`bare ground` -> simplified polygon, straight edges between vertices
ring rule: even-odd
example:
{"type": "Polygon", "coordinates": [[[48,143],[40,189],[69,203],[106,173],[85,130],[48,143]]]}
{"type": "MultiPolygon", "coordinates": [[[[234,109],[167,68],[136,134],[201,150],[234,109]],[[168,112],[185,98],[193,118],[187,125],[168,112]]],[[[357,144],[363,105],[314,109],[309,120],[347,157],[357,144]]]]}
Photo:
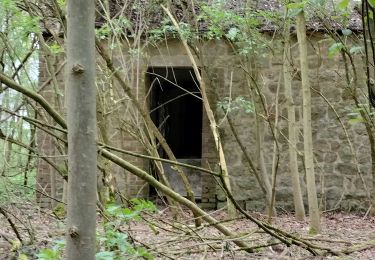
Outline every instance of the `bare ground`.
{"type": "MultiPolygon", "coordinates": [[[[131,222],[121,227],[132,239],[136,246],[144,246],[154,255],[155,259],[375,259],[375,219],[358,214],[353,214],[333,212],[322,214],[322,234],[312,236],[308,234],[308,221],[296,221],[293,215],[284,214],[273,219],[273,225],[313,244],[339,252],[348,253],[340,256],[329,254],[324,250],[317,250],[321,255],[316,257],[303,248],[295,246],[288,247],[267,235],[249,220],[241,218],[230,221],[226,220],[226,214],[221,210],[209,213],[237,234],[252,247],[254,252],[250,254],[239,250],[232,242],[234,238],[226,238],[212,226],[205,225],[200,228],[195,228],[189,213],[185,212],[183,217],[177,221],[172,219],[168,208],[151,215],[143,214],[144,220],[131,222]]],[[[50,211],[39,209],[34,204],[12,204],[2,208],[15,225],[24,243],[23,247],[13,241],[17,241],[15,233],[5,215],[0,213],[0,259],[17,259],[20,253],[28,255],[29,259],[36,259],[35,255],[40,249],[51,246],[55,240],[63,238],[64,230],[64,221],[56,218],[50,211]],[[34,238],[30,244],[30,237],[34,238]]],[[[266,216],[258,213],[251,214],[258,219],[266,221],[266,216]]],[[[103,220],[99,216],[98,223],[103,220]]]]}

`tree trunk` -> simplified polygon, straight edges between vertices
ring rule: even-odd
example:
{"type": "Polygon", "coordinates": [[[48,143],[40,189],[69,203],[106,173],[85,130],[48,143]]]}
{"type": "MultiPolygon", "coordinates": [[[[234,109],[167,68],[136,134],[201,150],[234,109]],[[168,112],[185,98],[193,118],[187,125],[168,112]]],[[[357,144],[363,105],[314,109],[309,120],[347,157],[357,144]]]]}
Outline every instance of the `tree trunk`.
{"type": "Polygon", "coordinates": [[[314,168],[313,159],[312,133],[311,122],[311,99],[308,65],[307,51],[306,28],[305,16],[302,10],[297,16],[297,33],[300,56],[301,73],[303,96],[303,122],[304,144],[304,154],[306,174],[306,178],[308,201],[309,208],[310,228],[310,233],[316,233],[320,232],[320,216],[317,197],[314,168]]]}
{"type": "Polygon", "coordinates": [[[272,211],[275,207],[276,199],[276,185],[279,162],[279,152],[278,135],[279,129],[278,131],[279,113],[279,103],[280,83],[280,79],[278,82],[275,98],[275,110],[274,131],[274,141],[273,150],[272,171],[271,179],[272,183],[272,187],[271,200],[270,206],[268,209],[268,221],[270,224],[272,220],[272,216],[276,216],[276,212],[272,211]]]}
{"type": "MultiPolygon", "coordinates": [[[[200,86],[203,105],[205,109],[210,125],[211,130],[215,143],[216,148],[219,156],[220,168],[221,173],[226,186],[231,193],[231,185],[227,167],[225,156],[216,121],[208,99],[207,94],[205,83],[202,78],[196,62],[184,36],[181,31],[179,26],[177,22],[172,15],[169,10],[162,5],[162,7],[172,21],[178,32],[185,49],[192,64],[195,74],[200,86]]],[[[236,210],[234,204],[227,197],[227,208],[229,217],[235,218],[236,214],[236,210]]]]}
{"type": "Polygon", "coordinates": [[[96,140],[96,97],[95,74],[95,35],[94,26],[95,4],[93,0],[68,1],[67,38],[67,66],[66,83],[67,97],[68,153],[69,176],[68,185],[68,203],[67,240],[66,255],[68,260],[95,259],[96,245],[95,237],[97,185],[96,168],[97,153],[96,140]]]}
{"type": "Polygon", "coordinates": [[[291,67],[290,40],[290,23],[288,19],[285,24],[284,37],[284,43],[283,66],[284,83],[285,89],[285,94],[287,99],[288,117],[289,158],[289,167],[293,190],[293,196],[295,211],[295,215],[296,219],[301,220],[305,219],[305,211],[303,202],[299,176],[298,170],[297,151],[296,121],[295,118],[295,106],[293,98],[292,88],[291,67]]]}
{"type": "Polygon", "coordinates": [[[255,68],[255,56],[250,56],[247,61],[247,69],[249,73],[246,78],[247,82],[249,96],[251,97],[254,104],[255,114],[255,125],[256,149],[255,147],[256,164],[255,166],[263,185],[265,193],[265,198],[266,206],[265,213],[269,212],[269,209],[272,208],[273,214],[276,214],[276,208],[271,206],[272,196],[272,188],[269,176],[268,176],[266,167],[264,159],[264,145],[265,123],[262,113],[266,113],[265,106],[265,101],[262,96],[260,87],[258,84],[258,76],[259,72],[255,68]]]}

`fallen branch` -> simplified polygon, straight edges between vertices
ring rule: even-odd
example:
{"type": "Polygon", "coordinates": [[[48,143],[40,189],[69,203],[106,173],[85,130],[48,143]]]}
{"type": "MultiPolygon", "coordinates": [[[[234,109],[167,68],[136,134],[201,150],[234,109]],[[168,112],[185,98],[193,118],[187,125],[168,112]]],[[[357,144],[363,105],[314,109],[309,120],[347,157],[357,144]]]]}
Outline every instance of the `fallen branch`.
{"type": "Polygon", "coordinates": [[[5,210],[1,207],[0,208],[0,213],[5,217],[9,224],[10,224],[11,228],[20,242],[22,243],[20,244],[23,244],[23,240],[14,223],[11,218],[10,218],[5,210]]]}
{"type": "Polygon", "coordinates": [[[375,240],[371,240],[360,244],[355,245],[346,249],[341,251],[344,254],[348,255],[354,252],[357,252],[369,249],[373,247],[375,247],[375,240]]]}
{"type": "MultiPolygon", "coordinates": [[[[223,234],[230,237],[236,237],[236,234],[231,231],[211,216],[201,209],[193,202],[183,197],[158,181],[151,175],[126,161],[102,147],[98,147],[99,154],[121,167],[127,170],[138,177],[142,179],[163,193],[168,197],[181,204],[187,207],[195,214],[200,217],[213,226],[223,234]]],[[[290,234],[258,220],[251,216],[239,206],[228,189],[226,182],[222,179],[222,182],[229,198],[235,206],[243,215],[254,223],[268,234],[278,239],[289,247],[292,243],[293,244],[306,249],[314,255],[319,255],[314,249],[327,251],[329,253],[335,255],[342,255],[343,253],[335,251],[329,248],[322,247],[309,243],[290,234]]],[[[46,111],[62,128],[66,129],[67,127],[65,120],[60,115],[43,97],[32,90],[26,89],[2,73],[0,73],[0,82],[21,93],[32,99],[41,105],[46,111]]],[[[253,248],[248,246],[245,242],[238,240],[232,241],[239,247],[252,254],[253,248]]],[[[220,178],[224,178],[222,174],[220,174],[220,178]]]]}

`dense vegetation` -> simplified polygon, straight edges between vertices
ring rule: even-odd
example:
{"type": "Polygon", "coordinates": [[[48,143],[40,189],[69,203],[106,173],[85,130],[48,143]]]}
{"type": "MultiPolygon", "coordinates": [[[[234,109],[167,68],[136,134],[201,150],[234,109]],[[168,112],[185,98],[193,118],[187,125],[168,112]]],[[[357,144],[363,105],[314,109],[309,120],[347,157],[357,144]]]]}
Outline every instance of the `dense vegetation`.
{"type": "MultiPolygon", "coordinates": [[[[375,141],[373,115],[375,95],[373,78],[374,62],[373,21],[374,1],[336,1],[310,0],[293,2],[261,1],[138,1],[80,0],[67,3],[63,0],[1,0],[0,7],[0,219],[10,232],[0,231],[0,237],[6,245],[0,247],[7,256],[17,259],[108,259],[202,257],[233,257],[238,250],[240,255],[257,254],[272,258],[280,251],[292,257],[301,257],[307,254],[342,256],[371,248],[375,243],[366,236],[353,241],[326,239],[317,242],[310,236],[324,232],[314,171],[317,155],[313,153],[311,91],[318,92],[331,108],[344,133],[356,171],[367,190],[364,203],[368,209],[364,217],[375,215],[375,192],[362,176],[367,174],[375,184],[375,141]],[[143,93],[140,61],[147,58],[147,49],[168,46],[168,39],[179,40],[180,48],[189,59],[199,93],[192,93],[201,100],[213,140],[213,150],[218,162],[205,169],[179,163],[165,136],[162,125],[156,125],[148,106],[139,93],[143,93]],[[345,118],[341,117],[327,98],[312,87],[313,78],[309,66],[307,37],[317,30],[330,45],[320,59],[334,59],[345,65],[344,87],[350,94],[345,118]],[[248,94],[224,97],[212,103],[212,84],[205,75],[213,75],[210,66],[204,66],[203,44],[213,42],[224,43],[231,51],[244,75],[243,87],[248,94]],[[266,217],[250,213],[237,201],[231,173],[221,127],[224,122],[229,125],[241,153],[265,200],[266,217]],[[294,206],[296,219],[304,223],[305,216],[304,193],[309,219],[309,232],[294,234],[290,227],[271,225],[278,212],[276,194],[279,172],[281,139],[287,140],[290,181],[293,191],[290,201],[294,206]],[[192,185],[183,171],[190,168],[212,175],[226,198],[226,215],[207,214],[196,202],[192,185]],[[286,94],[286,101],[279,100],[277,87],[275,99],[267,103],[259,81],[257,60],[278,55],[282,56],[280,78],[286,94]],[[151,201],[127,197],[116,184],[115,168],[126,170],[154,188],[162,204],[158,208],[151,201]],[[368,172],[363,172],[355,151],[356,146],[347,130],[352,125],[361,125],[365,132],[372,162],[368,172]],[[238,114],[255,118],[257,145],[249,152],[237,134],[236,124],[232,119],[238,114]],[[110,122],[123,120],[121,130],[143,147],[143,154],[127,151],[110,143],[114,134],[110,122]],[[303,134],[297,134],[293,82],[298,76],[300,83],[303,134]],[[185,197],[176,192],[168,180],[163,163],[169,163],[181,179],[186,193],[185,197]],[[124,155],[151,160],[153,174],[131,163],[124,155]],[[269,131],[272,140],[270,168],[265,167],[264,131],[269,131]],[[36,181],[41,163],[54,171],[49,177],[48,187],[36,181]],[[37,198],[49,199],[51,209],[38,208],[37,198]],[[293,59],[292,42],[298,46],[298,59],[293,59]],[[279,126],[283,119],[289,132],[285,136],[279,126]],[[246,231],[241,228],[243,218],[252,225],[246,231]],[[286,102],[287,118],[281,116],[282,102],[286,102]],[[37,217],[36,226],[45,224],[46,229],[39,233],[33,223],[37,217]],[[137,228],[149,233],[143,237],[136,233],[137,228]],[[48,139],[52,155],[43,144],[48,139]],[[298,139],[303,139],[303,149],[298,148],[298,139]],[[342,247],[328,243],[341,243],[352,246],[342,247]],[[361,82],[359,74],[364,71],[365,80],[361,82]],[[302,178],[307,192],[301,191],[302,178]],[[168,242],[179,246],[168,248],[168,242]],[[158,242],[160,233],[166,237],[158,242]],[[47,233],[52,239],[41,238],[47,233]]],[[[233,93],[230,83],[227,93],[233,93]]]]}

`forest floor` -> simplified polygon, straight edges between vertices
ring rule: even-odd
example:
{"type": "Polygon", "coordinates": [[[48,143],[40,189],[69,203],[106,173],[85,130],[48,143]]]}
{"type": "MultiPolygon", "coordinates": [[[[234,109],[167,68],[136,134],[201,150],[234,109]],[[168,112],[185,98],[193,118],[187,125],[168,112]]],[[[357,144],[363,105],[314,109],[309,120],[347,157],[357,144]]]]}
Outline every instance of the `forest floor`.
{"type": "MultiPolygon", "coordinates": [[[[273,239],[258,228],[250,220],[239,218],[230,221],[226,219],[226,215],[223,210],[213,211],[209,213],[234,232],[242,235],[242,239],[250,246],[261,246],[250,254],[242,251],[238,251],[231,239],[225,239],[213,226],[205,225],[200,229],[195,229],[189,213],[185,212],[183,217],[177,221],[172,219],[168,209],[164,209],[152,214],[142,214],[143,220],[130,222],[120,227],[131,239],[135,246],[144,246],[157,259],[375,259],[375,219],[361,215],[335,212],[330,212],[322,215],[322,232],[318,235],[308,235],[308,221],[297,221],[293,215],[283,214],[273,219],[273,225],[313,244],[339,252],[345,250],[354,252],[341,256],[334,256],[318,250],[323,256],[314,256],[306,250],[300,247],[294,246],[287,247],[273,239]],[[267,244],[278,244],[272,246],[262,246],[267,244]]],[[[21,246],[17,241],[15,233],[2,213],[0,216],[0,259],[26,259],[18,256],[22,254],[27,255],[29,259],[37,259],[34,255],[43,248],[51,248],[56,240],[63,239],[64,235],[64,220],[58,220],[50,211],[40,209],[31,204],[13,204],[2,208],[15,225],[25,245],[21,246]],[[31,237],[33,237],[33,243],[29,243],[31,237]]],[[[262,221],[266,221],[266,216],[258,213],[251,213],[251,215],[262,221]]],[[[98,223],[103,222],[102,218],[98,216],[98,223]]]]}

